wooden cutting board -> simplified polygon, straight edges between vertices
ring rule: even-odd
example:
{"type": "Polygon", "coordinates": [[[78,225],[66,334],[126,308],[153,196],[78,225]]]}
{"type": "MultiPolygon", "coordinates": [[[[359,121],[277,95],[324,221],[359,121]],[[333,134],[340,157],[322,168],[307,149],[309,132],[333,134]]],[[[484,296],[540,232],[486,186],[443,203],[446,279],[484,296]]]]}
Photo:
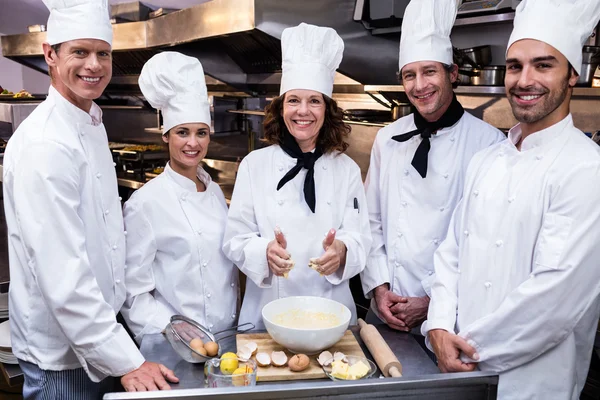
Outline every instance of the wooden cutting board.
{"type": "MultiPolygon", "coordinates": [[[[259,381],[276,381],[317,379],[327,378],[317,360],[318,354],[309,356],[311,362],[308,368],[300,372],[291,372],[287,366],[281,367],[270,366],[268,367],[258,367],[257,377],[259,381]]],[[[256,333],[254,334],[240,334],[236,335],[236,343],[237,349],[249,342],[255,342],[258,346],[258,352],[264,352],[270,355],[272,351],[284,351],[289,359],[293,354],[280,345],[275,342],[268,333],[256,333]]],[[[347,355],[365,356],[359,344],[351,331],[347,330],[342,338],[334,345],[328,349],[332,354],[337,351],[341,352],[347,355]]]]}

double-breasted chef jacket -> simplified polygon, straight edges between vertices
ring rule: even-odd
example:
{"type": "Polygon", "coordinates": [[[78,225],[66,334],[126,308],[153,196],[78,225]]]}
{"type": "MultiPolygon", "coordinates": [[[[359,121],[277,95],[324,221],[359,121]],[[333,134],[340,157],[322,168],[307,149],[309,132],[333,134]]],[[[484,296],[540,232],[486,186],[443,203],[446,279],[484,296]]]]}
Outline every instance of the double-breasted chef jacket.
{"type": "MultiPolygon", "coordinates": [[[[462,195],[465,173],[469,162],[476,152],[505,139],[504,134],[495,128],[465,112],[459,121],[453,126],[439,130],[431,139],[427,177],[423,179],[411,164],[413,156],[422,139],[419,135],[401,143],[392,140],[392,136],[416,130],[412,114],[402,118],[379,131],[372,149],[369,169],[365,184],[373,244],[365,270],[360,274],[365,294],[369,299],[373,297],[372,290],[381,284],[388,283],[392,291],[400,296],[419,297],[431,294],[431,285],[434,279],[433,254],[445,237],[452,214],[462,195]]],[[[377,306],[372,299],[372,310],[377,313],[377,306]]]]}
{"type": "Polygon", "coordinates": [[[475,155],[467,171],[463,198],[454,215],[446,239],[435,254],[436,281],[433,285],[428,318],[422,326],[423,335],[433,328],[456,332],[478,351],[480,370],[499,373],[499,399],[578,399],[586,379],[600,311],[598,296],[600,292],[600,247],[597,243],[600,231],[600,148],[575,127],[570,115],[555,125],[526,137],[522,142],[520,152],[514,145],[522,138],[519,125],[510,131],[508,139],[475,155]]]}
{"type": "Polygon", "coordinates": [[[125,300],[125,236],[115,171],[99,107],[93,104],[89,115],[61,96],[54,88],[50,87],[48,96],[19,127],[10,140],[4,156],[4,200],[8,234],[11,283],[9,293],[12,350],[17,358],[32,363],[45,370],[63,370],[83,367],[94,382],[109,376],[121,376],[139,367],[145,360],[115,316],[125,300]]]}
{"type": "Polygon", "coordinates": [[[166,327],[172,315],[179,314],[192,319],[214,332],[230,328],[237,319],[238,271],[222,252],[223,237],[227,216],[227,207],[224,196],[220,188],[200,166],[197,170],[197,175],[207,189],[198,193],[195,182],[174,171],[168,162],[163,173],[136,191],[126,203],[124,209],[124,219],[127,232],[127,269],[126,274],[127,300],[122,311],[127,323],[139,342],[145,334],[159,333],[166,327]]]}
{"type": "Polygon", "coordinates": [[[349,287],[349,279],[363,270],[371,241],[365,197],[359,166],[345,154],[335,153],[322,155],[315,163],[314,170],[316,201],[315,213],[311,212],[304,199],[303,185],[307,169],[302,169],[297,176],[277,191],[276,187],[281,178],[296,164],[296,160],[288,155],[277,144],[250,153],[240,164],[230,207],[223,249],[225,253],[248,278],[240,315],[240,323],[253,322],[258,329],[264,327],[261,314],[263,306],[275,299],[299,295],[313,295],[336,300],[347,306],[352,314],[351,323],[356,323],[356,308],[349,287]],[[347,249],[346,264],[331,275],[325,277],[308,267],[309,259],[319,257],[324,253],[322,242],[331,227],[337,230],[336,238],[343,242],[347,249]],[[275,276],[268,267],[266,253],[268,243],[274,239],[275,227],[280,227],[287,241],[287,250],[296,264],[287,278],[275,276]]]}

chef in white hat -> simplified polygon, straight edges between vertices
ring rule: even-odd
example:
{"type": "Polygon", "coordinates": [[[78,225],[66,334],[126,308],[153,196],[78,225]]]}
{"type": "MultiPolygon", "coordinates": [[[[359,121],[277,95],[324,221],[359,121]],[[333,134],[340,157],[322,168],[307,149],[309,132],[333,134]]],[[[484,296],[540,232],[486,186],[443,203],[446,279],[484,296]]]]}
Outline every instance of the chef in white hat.
{"type": "Polygon", "coordinates": [[[570,98],[581,68],[581,50],[600,18],[600,3],[596,0],[524,0],[517,9],[507,52],[506,92],[514,114],[519,124],[510,130],[507,140],[477,154],[469,166],[465,182],[465,195],[454,216],[446,240],[435,255],[436,281],[433,286],[428,318],[422,327],[438,357],[440,369],[447,372],[471,370],[477,365],[481,370],[499,373],[498,399],[578,399],[585,383],[600,313],[600,270],[598,266],[600,251],[597,241],[600,234],[600,148],[574,126],[569,109],[570,98]]]}
{"type": "Polygon", "coordinates": [[[153,107],[161,110],[163,117],[163,141],[168,144],[170,158],[163,173],[137,190],[125,204],[124,217],[127,239],[126,275],[127,299],[121,313],[139,342],[145,334],[160,333],[170,321],[171,315],[178,314],[191,318],[213,332],[230,328],[237,319],[238,271],[221,250],[227,215],[227,204],[220,188],[199,164],[207,153],[210,140],[211,115],[203,68],[198,59],[174,52],[163,52],[152,57],[143,68],[138,82],[143,94],[153,107]]]}
{"type": "Polygon", "coordinates": [[[10,140],[4,156],[4,202],[9,237],[10,285],[10,312],[12,349],[24,374],[24,399],[100,399],[105,392],[114,390],[112,377],[119,377],[126,390],[164,389],[169,387],[165,380],[177,381],[173,373],[161,365],[145,361],[134,342],[115,318],[125,299],[125,237],[115,172],[100,109],[93,101],[100,96],[111,79],[112,69],[111,49],[112,33],[106,0],[57,0],[45,2],[50,10],[47,37],[42,49],[51,74],[51,85],[48,96],[19,127],[10,140]]]}
{"type": "Polygon", "coordinates": [[[343,41],[333,29],[303,23],[298,26],[284,29],[281,40],[283,62],[280,96],[274,99],[266,109],[264,124],[265,139],[271,146],[251,152],[240,164],[230,208],[223,248],[226,254],[248,278],[240,316],[240,323],[253,322],[257,328],[264,327],[261,314],[262,307],[273,300],[289,296],[310,295],[333,299],[347,306],[352,314],[351,324],[356,322],[356,310],[349,286],[349,280],[363,269],[371,242],[366,204],[359,166],[343,153],[349,145],[344,141],[350,128],[343,123],[341,110],[331,98],[335,73],[342,59],[343,41]]]}
{"type": "MultiPolygon", "coordinates": [[[[457,12],[456,0],[412,0],[407,7],[403,19],[400,45],[399,68],[407,97],[414,107],[415,112],[398,120],[379,131],[373,145],[366,187],[373,239],[373,246],[361,278],[365,295],[373,300],[366,320],[371,323],[386,323],[395,330],[419,332],[419,326],[425,320],[434,279],[433,254],[445,237],[452,214],[461,197],[466,167],[475,153],[505,138],[500,131],[465,111],[453,93],[453,84],[457,78],[457,66],[454,62],[450,34],[457,12]]],[[[422,336],[417,338],[424,344],[422,336]]]]}

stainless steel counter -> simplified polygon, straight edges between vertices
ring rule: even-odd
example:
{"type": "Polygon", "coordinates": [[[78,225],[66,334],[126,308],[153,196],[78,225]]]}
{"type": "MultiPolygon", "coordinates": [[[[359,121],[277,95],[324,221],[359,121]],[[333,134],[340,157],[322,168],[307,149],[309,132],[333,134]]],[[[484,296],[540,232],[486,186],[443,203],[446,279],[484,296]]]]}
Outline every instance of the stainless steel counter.
{"type": "MultiPolygon", "coordinates": [[[[372,378],[363,381],[349,382],[334,382],[328,379],[284,382],[260,382],[254,387],[223,389],[210,389],[204,388],[203,364],[190,364],[180,358],[162,335],[149,335],[143,340],[141,351],[147,360],[162,363],[173,370],[180,379],[180,383],[172,385],[172,391],[147,393],[112,393],[104,396],[105,400],[138,399],[195,399],[200,398],[223,399],[263,399],[302,399],[321,397],[351,399],[379,398],[434,399],[495,399],[498,379],[496,375],[479,372],[463,374],[442,374],[415,340],[412,335],[393,331],[386,326],[377,326],[380,332],[403,365],[403,378],[382,378],[379,370],[372,378]]],[[[235,343],[233,338],[220,343],[225,351],[235,351],[235,343]]],[[[358,334],[358,327],[351,327],[366,356],[371,357],[358,334]]]]}

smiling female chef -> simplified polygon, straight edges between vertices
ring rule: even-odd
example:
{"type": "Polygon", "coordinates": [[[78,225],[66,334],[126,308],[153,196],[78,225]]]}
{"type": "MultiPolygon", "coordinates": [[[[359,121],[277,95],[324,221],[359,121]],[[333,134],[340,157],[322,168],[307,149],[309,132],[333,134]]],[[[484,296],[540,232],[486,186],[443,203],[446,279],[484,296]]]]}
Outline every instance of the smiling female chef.
{"type": "Polygon", "coordinates": [[[343,153],[348,145],[343,141],[350,129],[342,123],[341,112],[331,97],[335,72],[342,59],[343,42],[334,29],[303,24],[283,31],[282,40],[283,71],[279,96],[267,107],[264,124],[265,139],[271,146],[250,153],[240,164],[231,204],[223,246],[224,253],[249,277],[240,315],[240,323],[251,322],[258,328],[263,327],[261,312],[263,306],[274,299],[298,295],[311,295],[334,299],[346,305],[352,311],[352,321],[356,322],[356,310],[349,286],[349,279],[363,270],[371,241],[365,198],[359,166],[343,153]]]}
{"type": "Polygon", "coordinates": [[[151,58],[143,67],[139,81],[141,91],[152,106],[163,111],[163,141],[168,143],[170,158],[163,173],[135,192],[125,205],[124,218],[127,235],[127,265],[126,276],[127,298],[122,312],[138,343],[145,334],[162,332],[173,314],[181,314],[193,319],[214,332],[231,327],[236,318],[238,272],[221,250],[227,212],[227,206],[221,189],[199,165],[206,153],[210,140],[210,111],[203,69],[198,59],[174,52],[163,52],[151,58]]]}

